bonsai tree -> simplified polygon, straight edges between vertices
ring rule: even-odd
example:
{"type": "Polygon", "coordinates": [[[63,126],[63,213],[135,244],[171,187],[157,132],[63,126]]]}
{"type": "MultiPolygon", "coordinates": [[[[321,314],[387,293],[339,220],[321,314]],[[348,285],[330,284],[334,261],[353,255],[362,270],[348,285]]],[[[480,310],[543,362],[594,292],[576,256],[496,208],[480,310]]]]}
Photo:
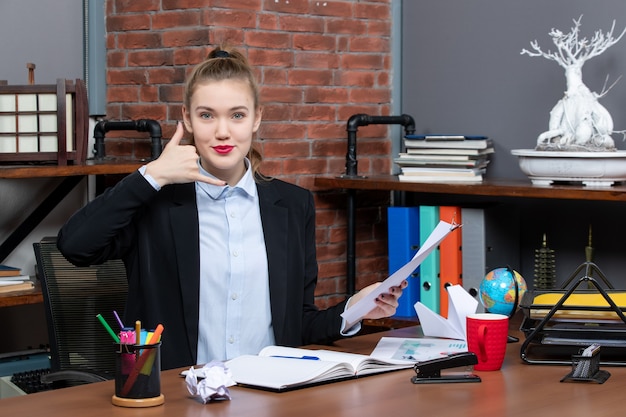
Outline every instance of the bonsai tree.
{"type": "Polygon", "coordinates": [[[612,117],[605,107],[600,104],[598,99],[606,94],[612,86],[607,89],[605,84],[601,93],[596,93],[589,90],[582,80],[582,67],[586,61],[600,54],[619,41],[626,32],[626,28],[618,36],[614,36],[615,20],[609,32],[596,31],[590,41],[585,37],[579,38],[581,17],[573,20],[574,26],[568,34],[552,28],[549,34],[557,50],[544,52],[536,40],[530,43],[532,50],[523,49],[521,53],[534,57],[542,57],[557,62],[565,71],[567,89],[564,95],[552,109],[550,115],[548,130],[540,134],[537,140],[536,150],[571,151],[616,151],[615,145],[611,135],[616,132],[625,135],[625,131],[614,131],[612,117]]]}

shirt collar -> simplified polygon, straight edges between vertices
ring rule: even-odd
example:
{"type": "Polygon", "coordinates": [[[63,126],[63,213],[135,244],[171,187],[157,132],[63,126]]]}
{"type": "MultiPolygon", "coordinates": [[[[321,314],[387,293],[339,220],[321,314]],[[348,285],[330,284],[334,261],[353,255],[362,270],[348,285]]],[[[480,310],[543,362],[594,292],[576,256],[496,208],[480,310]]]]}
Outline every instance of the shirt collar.
{"type": "MultiPolygon", "coordinates": [[[[223,186],[219,186],[202,182],[196,182],[197,186],[208,194],[213,200],[218,199],[227,194],[231,190],[239,189],[251,197],[256,197],[257,191],[256,184],[254,180],[252,171],[251,164],[248,158],[244,158],[247,169],[243,176],[236,185],[232,187],[228,185],[223,186]]],[[[201,164],[198,158],[198,164],[200,173],[216,180],[217,178],[204,169],[201,164]]]]}

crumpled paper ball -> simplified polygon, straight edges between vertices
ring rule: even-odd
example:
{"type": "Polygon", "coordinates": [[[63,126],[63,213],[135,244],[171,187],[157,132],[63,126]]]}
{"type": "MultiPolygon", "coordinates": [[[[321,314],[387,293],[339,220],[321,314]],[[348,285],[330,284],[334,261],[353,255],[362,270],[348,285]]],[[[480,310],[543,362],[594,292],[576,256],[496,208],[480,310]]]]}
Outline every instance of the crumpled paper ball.
{"type": "Polygon", "coordinates": [[[200,368],[191,367],[186,374],[185,379],[186,385],[188,390],[191,395],[198,396],[205,404],[210,401],[217,400],[230,400],[231,398],[228,387],[235,385],[237,384],[232,378],[231,371],[221,362],[213,361],[200,368]]]}

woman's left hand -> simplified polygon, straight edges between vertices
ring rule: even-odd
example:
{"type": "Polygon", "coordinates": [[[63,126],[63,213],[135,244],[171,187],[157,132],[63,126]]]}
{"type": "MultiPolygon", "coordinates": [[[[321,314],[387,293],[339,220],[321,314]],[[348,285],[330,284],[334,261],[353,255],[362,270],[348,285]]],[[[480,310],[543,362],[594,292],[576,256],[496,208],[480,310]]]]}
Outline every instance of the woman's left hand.
{"type": "MultiPolygon", "coordinates": [[[[403,290],[408,286],[408,282],[405,280],[398,286],[390,287],[389,291],[381,294],[375,299],[376,307],[363,317],[366,319],[375,319],[387,317],[394,315],[398,306],[398,300],[402,294],[403,290]]],[[[350,300],[348,307],[357,302],[378,287],[382,283],[378,282],[370,285],[364,288],[354,295],[350,300]]]]}

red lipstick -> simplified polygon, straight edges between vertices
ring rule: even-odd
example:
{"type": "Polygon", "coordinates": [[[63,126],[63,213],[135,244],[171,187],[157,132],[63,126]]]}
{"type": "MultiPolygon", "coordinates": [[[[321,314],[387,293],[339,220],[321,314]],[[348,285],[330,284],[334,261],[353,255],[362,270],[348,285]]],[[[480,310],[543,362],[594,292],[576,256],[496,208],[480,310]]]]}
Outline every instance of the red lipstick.
{"type": "Polygon", "coordinates": [[[218,146],[214,146],[213,148],[217,153],[222,154],[226,154],[230,152],[231,152],[234,147],[235,146],[225,145],[220,145],[218,146]]]}

